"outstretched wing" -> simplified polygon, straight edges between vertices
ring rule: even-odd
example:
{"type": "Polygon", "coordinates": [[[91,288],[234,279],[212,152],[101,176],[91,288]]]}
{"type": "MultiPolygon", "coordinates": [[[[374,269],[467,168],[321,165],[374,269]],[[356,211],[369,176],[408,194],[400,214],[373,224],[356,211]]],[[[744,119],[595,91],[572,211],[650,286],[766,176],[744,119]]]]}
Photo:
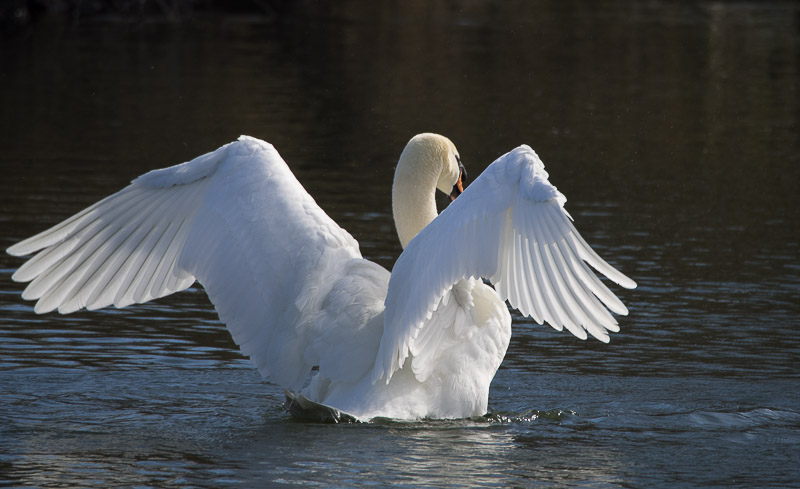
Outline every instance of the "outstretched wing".
{"type": "Polygon", "coordinates": [[[500,296],[525,315],[533,317],[540,325],[544,320],[559,331],[565,327],[577,337],[585,339],[588,333],[604,342],[610,341],[607,332],[620,330],[609,310],[618,314],[627,314],[627,308],[595,275],[586,263],[623,287],[634,288],[636,283],[613,268],[596,254],[577,232],[563,206],[567,199],[549,182],[542,162],[530,147],[523,145],[499,158],[432,222],[411,241],[396,263],[391,276],[386,303],[384,331],[373,375],[374,380],[385,378],[387,382],[412,351],[417,357],[426,355],[415,343],[422,329],[426,328],[436,304],[461,279],[483,277],[492,282],[500,296]]]}
{"type": "Polygon", "coordinates": [[[54,310],[67,314],[82,308],[95,309],[114,304],[117,308],[147,301],[185,289],[197,279],[205,288],[216,309],[244,354],[250,356],[261,373],[288,389],[300,389],[312,366],[303,358],[310,341],[308,335],[323,298],[343,272],[347,260],[360,257],[357,242],[324,213],[297,180],[272,145],[243,135],[239,140],[189,162],[145,174],[121,190],[50,229],[8,248],[10,255],[36,254],[11,277],[16,281],[30,282],[22,298],[38,301],[35,307],[37,314],[54,310]]]}

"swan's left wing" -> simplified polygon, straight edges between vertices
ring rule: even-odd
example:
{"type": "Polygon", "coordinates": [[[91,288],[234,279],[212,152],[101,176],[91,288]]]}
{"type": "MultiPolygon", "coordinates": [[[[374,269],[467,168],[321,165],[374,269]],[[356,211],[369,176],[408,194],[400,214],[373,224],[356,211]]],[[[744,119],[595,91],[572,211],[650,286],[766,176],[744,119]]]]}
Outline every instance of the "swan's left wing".
{"type": "Polygon", "coordinates": [[[411,241],[396,263],[391,276],[386,303],[383,337],[373,373],[373,380],[384,378],[387,382],[410,354],[414,358],[424,357],[429,351],[417,343],[421,331],[429,325],[435,306],[452,286],[464,278],[486,278],[494,284],[498,294],[525,315],[533,317],[540,325],[544,320],[559,331],[565,327],[577,337],[585,339],[588,333],[605,343],[609,341],[607,331],[619,331],[618,324],[608,310],[621,315],[627,314],[627,308],[596,276],[587,264],[624,288],[634,288],[637,284],[599,257],[580,236],[563,206],[567,199],[549,182],[542,162],[530,147],[523,145],[499,158],[432,222],[411,241]]]}
{"type": "MultiPolygon", "coordinates": [[[[39,252],[12,275],[15,281],[30,282],[22,298],[38,301],[35,310],[40,313],[58,309],[61,313],[146,302],[184,289],[199,280],[242,353],[249,356],[262,374],[287,389],[300,390],[311,369],[321,361],[306,352],[327,325],[315,321],[325,310],[325,300],[334,284],[346,279],[346,264],[361,257],[356,241],[325,214],[297,180],[272,144],[243,135],[239,140],[186,163],[146,173],[129,186],[46,231],[8,248],[9,254],[21,256],[39,252]]],[[[356,297],[359,303],[373,298],[356,297]]],[[[334,319],[345,320],[327,311],[334,319]]]]}

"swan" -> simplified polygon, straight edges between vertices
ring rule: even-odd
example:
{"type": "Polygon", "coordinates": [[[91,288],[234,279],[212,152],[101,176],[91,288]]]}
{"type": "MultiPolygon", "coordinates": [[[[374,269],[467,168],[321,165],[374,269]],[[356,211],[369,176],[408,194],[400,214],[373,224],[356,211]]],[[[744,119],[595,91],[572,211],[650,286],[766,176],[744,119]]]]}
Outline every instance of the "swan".
{"type": "Polygon", "coordinates": [[[580,236],[564,206],[566,198],[550,183],[542,161],[527,144],[498,157],[466,190],[463,185],[466,174],[455,145],[444,136],[428,133],[413,136],[399,156],[392,188],[392,210],[398,236],[404,249],[391,272],[361,256],[357,242],[315,203],[271,144],[246,136],[185,163],[145,173],[125,188],[43,232],[9,247],[7,253],[18,256],[34,255],[13,274],[13,281],[29,282],[21,297],[36,301],[35,313],[70,312],[147,302],[188,288],[198,280],[236,343],[264,377],[284,388],[290,414],[330,421],[369,421],[379,417],[403,420],[476,417],[487,413],[490,384],[504,357],[511,334],[511,319],[506,301],[524,315],[585,340],[589,334],[603,342],[620,329],[612,313],[625,316],[629,311],[586,264],[624,288],[634,288],[636,283],[601,259],[580,236]],[[450,195],[451,203],[438,215],[435,199],[437,189],[450,195]]]}

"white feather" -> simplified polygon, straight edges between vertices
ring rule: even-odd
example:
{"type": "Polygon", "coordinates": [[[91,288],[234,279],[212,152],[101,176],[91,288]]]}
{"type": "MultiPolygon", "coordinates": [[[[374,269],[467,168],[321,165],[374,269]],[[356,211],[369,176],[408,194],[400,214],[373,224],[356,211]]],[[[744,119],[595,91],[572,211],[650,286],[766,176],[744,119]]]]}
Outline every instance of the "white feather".
{"type": "Polygon", "coordinates": [[[330,412],[345,411],[365,421],[379,415],[400,418],[475,416],[486,412],[489,386],[508,346],[511,321],[504,299],[525,314],[584,339],[589,334],[603,341],[619,326],[608,310],[626,315],[626,308],[586,264],[627,288],[636,284],[602,260],[578,234],[563,207],[566,199],[549,181],[543,165],[532,149],[524,145],[498,159],[437,218],[432,193],[459,175],[454,146],[444,137],[426,134],[412,139],[401,157],[392,195],[402,189],[398,230],[408,244],[391,273],[361,257],[357,243],[318,207],[271,145],[247,136],[191,161],[142,175],[127,187],[57,225],[8,249],[13,256],[40,252],[21,266],[12,279],[29,283],[22,298],[36,300],[35,311],[69,313],[83,308],[122,307],[179,292],[199,280],[235,341],[263,375],[293,392],[302,388],[315,365],[320,369],[302,391],[288,397],[330,412]],[[483,276],[495,284],[496,291],[481,281],[483,276]]]}
{"type": "Polygon", "coordinates": [[[119,307],[144,302],[185,289],[198,279],[205,287],[235,339],[263,373],[288,388],[300,388],[312,366],[303,360],[302,347],[309,342],[305,329],[320,308],[317,300],[348,260],[360,257],[357,243],[316,206],[271,145],[246,137],[184,164],[151,172],[133,181],[131,185],[56,226],[8,249],[9,254],[22,255],[45,249],[21,267],[13,277],[17,281],[32,281],[22,296],[37,301],[37,314],[57,309],[66,314],[87,306],[93,310],[113,304],[119,307]],[[299,308],[293,304],[304,292],[309,299],[299,308]]]}
{"type": "Polygon", "coordinates": [[[523,145],[497,159],[444,211],[413,239],[398,260],[392,272],[386,304],[384,332],[372,378],[388,382],[411,354],[414,361],[434,352],[408,349],[409,340],[420,335],[420,329],[430,327],[429,313],[451,285],[463,279],[485,277],[495,284],[499,295],[526,315],[531,315],[538,322],[545,321],[558,330],[566,328],[578,338],[585,339],[589,333],[604,342],[608,341],[607,331],[617,331],[616,323],[586,291],[590,291],[615,313],[627,315],[627,309],[583,264],[584,260],[626,289],[635,287],[635,282],[617,271],[594,253],[573,227],[563,206],[567,199],[549,182],[542,162],[530,147],[523,145]],[[464,247],[455,241],[452,246],[437,246],[443,236],[468,236],[475,241],[464,247]],[[562,250],[569,250],[568,259],[563,259],[562,250]]]}

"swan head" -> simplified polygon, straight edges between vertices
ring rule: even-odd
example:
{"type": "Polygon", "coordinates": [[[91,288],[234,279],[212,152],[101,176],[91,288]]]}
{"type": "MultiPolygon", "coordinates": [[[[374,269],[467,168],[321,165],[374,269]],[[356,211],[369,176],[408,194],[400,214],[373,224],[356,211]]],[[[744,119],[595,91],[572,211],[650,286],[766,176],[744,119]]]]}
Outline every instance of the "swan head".
{"type": "Polygon", "coordinates": [[[449,195],[452,202],[463,190],[463,184],[466,179],[466,171],[461,161],[459,153],[452,141],[444,136],[432,133],[423,133],[415,136],[408,142],[401,155],[398,165],[398,172],[402,169],[412,171],[430,178],[434,175],[437,189],[449,195]]]}
{"type": "Polygon", "coordinates": [[[456,146],[447,138],[438,134],[424,133],[415,136],[407,143],[400,157],[395,173],[393,188],[393,213],[401,243],[404,248],[412,238],[436,217],[435,190],[439,190],[449,195],[452,202],[463,190],[463,183],[467,177],[456,146]]]}

